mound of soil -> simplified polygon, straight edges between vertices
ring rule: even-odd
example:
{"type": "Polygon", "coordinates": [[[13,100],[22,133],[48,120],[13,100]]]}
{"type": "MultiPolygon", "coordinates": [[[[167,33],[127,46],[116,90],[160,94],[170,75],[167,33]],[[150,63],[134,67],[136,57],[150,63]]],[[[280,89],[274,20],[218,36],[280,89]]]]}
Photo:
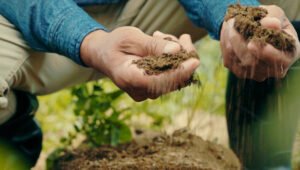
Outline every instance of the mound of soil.
{"type": "Polygon", "coordinates": [[[245,7],[238,3],[236,5],[229,5],[227,13],[225,17],[225,22],[232,18],[236,19],[235,20],[234,27],[246,40],[253,40],[263,45],[267,43],[272,45],[276,48],[283,51],[292,52],[295,50],[295,41],[292,36],[281,30],[277,30],[269,28],[261,27],[260,20],[266,16],[267,16],[268,12],[266,9],[259,7],[245,7]]]}
{"type": "Polygon", "coordinates": [[[231,170],[242,169],[239,161],[232,151],[214,143],[205,141],[200,138],[189,133],[184,129],[180,130],[176,131],[171,135],[172,136],[160,133],[154,134],[152,133],[139,131],[139,133],[131,143],[121,145],[116,147],[110,146],[103,146],[98,148],[86,150],[78,150],[71,152],[66,152],[61,156],[57,158],[54,164],[54,169],[62,169],[66,170],[85,169],[91,170],[102,169],[177,169],[200,169],[211,170],[222,169],[231,170]]]}

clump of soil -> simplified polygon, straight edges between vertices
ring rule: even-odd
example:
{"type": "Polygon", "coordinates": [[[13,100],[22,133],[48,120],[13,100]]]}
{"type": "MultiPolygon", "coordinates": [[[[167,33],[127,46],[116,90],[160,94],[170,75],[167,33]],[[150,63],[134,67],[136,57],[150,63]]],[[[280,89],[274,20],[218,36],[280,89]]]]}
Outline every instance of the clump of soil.
{"type": "Polygon", "coordinates": [[[271,44],[276,48],[283,51],[292,52],[295,50],[295,41],[292,36],[281,30],[277,30],[269,28],[262,27],[260,23],[261,19],[267,16],[268,12],[266,9],[259,7],[245,7],[238,3],[235,5],[229,5],[227,13],[225,17],[225,22],[232,18],[236,19],[235,20],[234,27],[246,40],[253,40],[263,45],[267,43],[271,44]]]}
{"type": "Polygon", "coordinates": [[[83,150],[76,150],[72,152],[66,152],[55,160],[53,169],[62,169],[66,170],[85,169],[91,170],[102,169],[172,169],[199,169],[214,170],[219,169],[234,170],[241,169],[241,165],[239,161],[232,151],[217,144],[205,141],[200,138],[189,133],[184,129],[176,131],[171,135],[168,135],[160,133],[156,134],[139,131],[135,139],[131,143],[120,145],[116,147],[110,146],[103,146],[95,149],[83,150]]]}
{"type": "MultiPolygon", "coordinates": [[[[169,70],[175,69],[184,61],[190,58],[194,58],[199,59],[198,55],[197,53],[193,51],[188,53],[186,50],[182,49],[179,52],[174,54],[164,53],[160,55],[154,56],[152,55],[146,56],[138,60],[133,61],[134,64],[137,64],[137,67],[145,70],[145,73],[149,75],[157,75],[169,70]]],[[[165,40],[171,41],[173,40],[169,38],[165,38],[165,40]]]]}

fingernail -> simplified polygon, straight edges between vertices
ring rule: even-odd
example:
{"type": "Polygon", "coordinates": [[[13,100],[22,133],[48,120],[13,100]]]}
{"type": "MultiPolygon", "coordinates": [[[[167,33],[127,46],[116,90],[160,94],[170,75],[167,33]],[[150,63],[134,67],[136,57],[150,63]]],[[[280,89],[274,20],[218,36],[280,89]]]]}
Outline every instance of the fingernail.
{"type": "Polygon", "coordinates": [[[155,34],[162,35],[163,33],[159,31],[155,31],[155,34]]]}
{"type": "Polygon", "coordinates": [[[158,36],[159,37],[163,35],[163,33],[159,31],[155,31],[153,34],[153,36],[158,36]]]}
{"type": "Polygon", "coordinates": [[[172,42],[168,42],[164,49],[164,53],[172,53],[176,52],[180,50],[180,45],[178,43],[172,42]]]}

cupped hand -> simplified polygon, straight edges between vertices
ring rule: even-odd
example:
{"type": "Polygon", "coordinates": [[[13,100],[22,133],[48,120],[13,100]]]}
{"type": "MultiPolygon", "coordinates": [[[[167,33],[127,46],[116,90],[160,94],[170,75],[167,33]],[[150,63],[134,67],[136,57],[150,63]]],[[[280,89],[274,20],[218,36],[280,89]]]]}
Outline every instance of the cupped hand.
{"type": "Polygon", "coordinates": [[[194,50],[194,47],[189,36],[184,34],[180,39],[175,39],[175,41],[168,41],[163,38],[168,35],[158,32],[157,32],[152,36],[146,35],[140,30],[134,27],[120,27],[109,33],[99,30],[91,33],[87,35],[82,44],[80,50],[81,58],[85,64],[94,68],[109,77],[118,87],[126,92],[136,101],[142,101],[148,98],[154,99],[162,95],[178,89],[178,87],[183,87],[185,86],[184,82],[190,78],[195,70],[200,64],[198,60],[193,58],[187,60],[181,64],[181,66],[174,70],[157,75],[146,75],[143,69],[138,68],[136,64],[133,64],[133,61],[149,55],[158,55],[164,53],[177,53],[182,47],[189,51],[194,50]]]}
{"type": "Polygon", "coordinates": [[[299,52],[300,46],[297,34],[294,28],[287,18],[283,10],[275,5],[271,5],[267,6],[260,6],[263,8],[267,9],[268,13],[260,22],[263,27],[265,27],[284,31],[290,35],[295,39],[295,50],[292,52],[287,52],[281,51],[269,44],[263,45],[263,46],[251,40],[250,42],[245,40],[246,39],[234,29],[234,18],[223,22],[220,40],[223,58],[224,65],[232,71],[237,77],[241,78],[245,78],[252,79],[258,81],[263,81],[268,78],[274,77],[275,78],[283,78],[286,74],[289,68],[294,62],[298,60],[300,56],[299,52]]]}

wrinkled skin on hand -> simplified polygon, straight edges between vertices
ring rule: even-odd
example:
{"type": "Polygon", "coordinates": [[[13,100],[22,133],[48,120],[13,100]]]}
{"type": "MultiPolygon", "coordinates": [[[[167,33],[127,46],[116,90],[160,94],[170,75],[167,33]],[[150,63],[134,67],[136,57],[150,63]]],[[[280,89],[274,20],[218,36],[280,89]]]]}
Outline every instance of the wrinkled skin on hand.
{"type": "Polygon", "coordinates": [[[181,46],[188,51],[195,50],[189,35],[182,35],[178,40],[176,37],[158,32],[155,32],[153,36],[146,35],[140,30],[134,27],[120,27],[109,33],[100,30],[90,33],[83,41],[80,51],[82,60],[86,65],[90,66],[109,77],[118,87],[126,92],[136,101],[142,101],[148,99],[146,98],[154,99],[162,95],[178,89],[178,87],[185,87],[184,81],[188,80],[200,63],[197,59],[191,58],[182,63],[181,66],[174,70],[157,75],[146,75],[143,69],[139,69],[136,64],[133,64],[133,61],[148,55],[158,55],[164,53],[175,53],[181,50],[181,46]],[[175,41],[168,41],[163,39],[166,37],[172,37],[175,41]]]}
{"type": "Polygon", "coordinates": [[[242,35],[237,32],[234,28],[234,18],[223,22],[220,40],[223,57],[223,61],[225,66],[233,72],[237,77],[242,78],[252,79],[258,81],[263,81],[268,78],[274,77],[275,78],[283,78],[286,74],[289,68],[294,62],[298,60],[300,56],[299,52],[300,46],[298,38],[297,33],[292,25],[289,21],[282,9],[273,5],[268,6],[260,6],[268,10],[268,15],[260,21],[263,27],[271,28],[275,29],[282,30],[291,35],[295,39],[295,43],[296,48],[294,52],[284,52],[277,49],[271,45],[267,44],[263,46],[251,40],[250,42],[246,41],[242,35]]]}

